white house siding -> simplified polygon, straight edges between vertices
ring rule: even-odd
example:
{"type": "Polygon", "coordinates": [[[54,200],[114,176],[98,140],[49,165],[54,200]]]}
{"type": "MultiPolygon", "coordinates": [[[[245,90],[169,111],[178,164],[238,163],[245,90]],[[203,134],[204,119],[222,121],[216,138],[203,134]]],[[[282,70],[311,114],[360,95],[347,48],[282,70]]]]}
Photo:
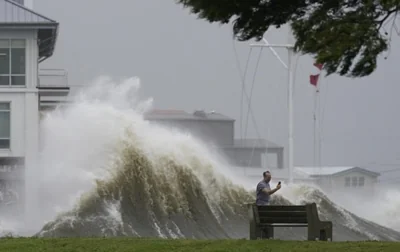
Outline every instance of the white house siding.
{"type": "Polygon", "coordinates": [[[344,192],[362,196],[363,195],[370,195],[375,192],[374,191],[377,180],[377,178],[372,176],[367,173],[362,172],[352,171],[353,172],[346,173],[332,177],[332,186],[334,190],[340,193],[340,192],[344,192]],[[359,186],[359,180],[360,176],[364,178],[364,186],[359,186]],[[350,178],[350,186],[346,186],[346,178],[350,178]],[[357,178],[357,183],[353,185],[353,178],[357,178]]]}
{"type": "Polygon", "coordinates": [[[38,54],[38,49],[36,35],[36,31],[24,30],[13,31],[0,29],[0,39],[25,39],[26,51],[26,86],[16,87],[12,86],[4,87],[0,87],[0,101],[7,101],[11,102],[11,146],[10,150],[0,150],[0,156],[25,156],[27,167],[36,163],[36,158],[38,150],[39,134],[38,135],[39,125],[38,96],[37,84],[38,54]]]}
{"type": "MultiPolygon", "coordinates": [[[[0,149],[0,162],[10,160],[6,158],[17,158],[22,164],[22,170],[18,169],[17,171],[5,174],[0,174],[0,178],[4,187],[4,181],[8,181],[7,183],[19,196],[18,204],[23,204],[25,194],[24,192],[25,188],[24,175],[26,171],[35,169],[37,164],[39,141],[39,102],[37,86],[38,72],[38,56],[37,31],[23,30],[9,30],[0,28],[0,39],[25,39],[25,86],[0,86],[0,102],[10,102],[10,149],[0,149]],[[21,174],[16,178],[14,177],[11,179],[7,177],[11,174],[21,174]]],[[[21,210],[24,209],[20,207],[17,209],[21,210]]]]}

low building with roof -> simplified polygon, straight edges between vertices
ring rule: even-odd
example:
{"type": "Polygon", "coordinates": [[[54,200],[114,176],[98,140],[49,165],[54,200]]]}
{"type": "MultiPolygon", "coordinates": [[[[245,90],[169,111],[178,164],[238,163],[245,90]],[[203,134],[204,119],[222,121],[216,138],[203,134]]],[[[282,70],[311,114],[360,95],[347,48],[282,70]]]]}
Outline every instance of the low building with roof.
{"type": "Polygon", "coordinates": [[[145,114],[144,119],[166,126],[174,127],[190,133],[199,138],[203,141],[220,150],[220,153],[226,157],[234,166],[259,167],[266,167],[265,162],[265,156],[271,154],[276,156],[276,167],[281,168],[284,166],[283,147],[264,139],[235,139],[234,134],[234,119],[220,113],[214,111],[206,112],[202,110],[198,110],[191,113],[181,110],[166,110],[154,109],[145,114]]]}
{"type": "Polygon", "coordinates": [[[374,192],[380,173],[375,172],[367,169],[355,166],[337,166],[335,167],[295,167],[295,172],[300,173],[314,179],[315,183],[325,191],[329,193],[338,193],[349,192],[359,194],[370,194],[374,192]]]}
{"type": "Polygon", "coordinates": [[[209,142],[218,146],[230,146],[234,144],[233,134],[234,136],[234,119],[228,117],[219,113],[213,112],[207,113],[203,111],[196,111],[192,114],[182,110],[158,110],[152,110],[145,114],[145,119],[166,126],[174,127],[190,133],[200,138],[204,141],[209,142]]]}

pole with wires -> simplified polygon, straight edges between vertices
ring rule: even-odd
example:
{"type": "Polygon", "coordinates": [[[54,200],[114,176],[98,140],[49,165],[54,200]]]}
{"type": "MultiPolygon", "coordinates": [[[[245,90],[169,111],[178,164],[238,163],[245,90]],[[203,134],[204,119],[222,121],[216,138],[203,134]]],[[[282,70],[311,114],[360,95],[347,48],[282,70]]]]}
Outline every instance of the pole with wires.
{"type": "MultiPolygon", "coordinates": [[[[241,125],[240,132],[240,139],[244,140],[243,139],[242,125],[242,121],[243,107],[242,109],[243,102],[243,98],[246,98],[248,105],[248,112],[251,116],[252,122],[254,125],[255,131],[257,135],[258,139],[262,139],[256,122],[254,113],[251,106],[251,99],[247,93],[245,87],[245,81],[248,69],[249,62],[252,50],[249,50],[249,52],[244,72],[243,74],[241,68],[237,51],[235,45],[234,41],[233,44],[233,48],[235,56],[237,68],[238,68],[240,74],[241,84],[242,93],[241,102],[241,106],[240,121],[241,125]]],[[[257,141],[255,141],[252,152],[251,157],[249,161],[249,165],[248,166],[251,164],[251,160],[255,149],[256,147],[257,141]]],[[[246,175],[245,166],[244,168],[244,175],[246,175]]],[[[251,85],[254,85],[255,78],[253,78],[253,84],[251,85]]]]}
{"type": "Polygon", "coordinates": [[[294,52],[294,46],[290,44],[270,44],[264,39],[265,44],[250,44],[251,47],[267,47],[271,49],[275,55],[287,69],[288,77],[288,136],[288,176],[289,184],[293,183],[294,158],[294,147],[293,145],[294,141],[293,130],[294,132],[293,121],[293,107],[294,76],[294,72],[292,69],[292,59],[294,52]],[[288,52],[288,62],[287,66],[286,66],[273,49],[276,48],[286,48],[288,52]]]}

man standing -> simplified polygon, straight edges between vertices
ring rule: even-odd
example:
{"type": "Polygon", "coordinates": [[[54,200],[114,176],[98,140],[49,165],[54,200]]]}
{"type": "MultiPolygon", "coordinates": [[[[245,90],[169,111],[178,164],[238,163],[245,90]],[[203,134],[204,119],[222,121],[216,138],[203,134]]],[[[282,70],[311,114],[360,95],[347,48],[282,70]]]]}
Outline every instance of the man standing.
{"type": "Polygon", "coordinates": [[[277,191],[281,188],[281,184],[279,183],[275,188],[271,190],[269,182],[270,182],[271,178],[271,173],[268,171],[264,172],[263,173],[263,180],[261,181],[257,184],[256,193],[256,205],[262,206],[263,205],[268,205],[270,200],[270,195],[274,194],[277,191]]]}

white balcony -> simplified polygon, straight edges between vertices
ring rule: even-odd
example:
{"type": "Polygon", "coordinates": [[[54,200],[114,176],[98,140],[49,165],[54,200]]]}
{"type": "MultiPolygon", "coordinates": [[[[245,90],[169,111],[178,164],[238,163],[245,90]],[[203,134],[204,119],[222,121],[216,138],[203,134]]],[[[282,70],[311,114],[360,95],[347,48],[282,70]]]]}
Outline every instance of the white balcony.
{"type": "Polygon", "coordinates": [[[55,96],[53,97],[68,96],[70,89],[68,85],[68,74],[66,70],[62,69],[40,69],[39,72],[38,84],[37,87],[39,91],[40,96],[55,96]]]}

